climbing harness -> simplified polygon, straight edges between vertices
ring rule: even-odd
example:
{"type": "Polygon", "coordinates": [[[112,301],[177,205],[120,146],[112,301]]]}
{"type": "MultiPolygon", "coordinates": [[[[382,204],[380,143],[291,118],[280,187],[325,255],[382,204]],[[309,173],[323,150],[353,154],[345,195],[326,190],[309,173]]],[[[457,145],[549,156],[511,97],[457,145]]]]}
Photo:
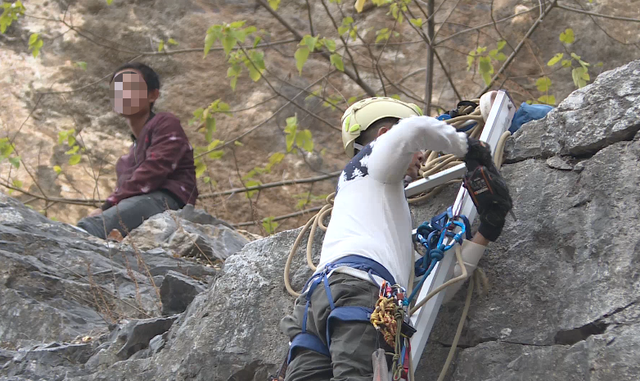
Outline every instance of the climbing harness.
{"type": "Polygon", "coordinates": [[[360,270],[368,273],[372,280],[374,275],[392,284],[396,283],[394,278],[386,268],[374,260],[357,255],[346,256],[326,265],[321,272],[316,273],[309,279],[304,287],[306,304],[302,322],[301,333],[297,334],[291,342],[287,359],[287,363],[291,362],[298,349],[308,349],[330,357],[331,330],[332,324],[336,321],[362,321],[369,322],[373,310],[365,307],[351,306],[336,307],[329,285],[329,277],[333,271],[340,267],[348,267],[360,270]],[[317,336],[307,331],[307,323],[312,294],[320,284],[323,284],[331,311],[327,319],[325,336],[326,344],[317,336]]]}

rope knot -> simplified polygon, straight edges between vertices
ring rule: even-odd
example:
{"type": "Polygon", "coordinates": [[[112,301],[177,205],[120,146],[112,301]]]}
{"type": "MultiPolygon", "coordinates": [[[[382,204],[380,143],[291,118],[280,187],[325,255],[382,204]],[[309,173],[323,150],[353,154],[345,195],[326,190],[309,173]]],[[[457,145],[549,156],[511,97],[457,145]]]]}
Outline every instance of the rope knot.
{"type": "Polygon", "coordinates": [[[444,256],[444,252],[439,248],[435,248],[437,249],[433,249],[429,252],[429,256],[431,260],[435,260],[438,261],[442,260],[444,256]]]}

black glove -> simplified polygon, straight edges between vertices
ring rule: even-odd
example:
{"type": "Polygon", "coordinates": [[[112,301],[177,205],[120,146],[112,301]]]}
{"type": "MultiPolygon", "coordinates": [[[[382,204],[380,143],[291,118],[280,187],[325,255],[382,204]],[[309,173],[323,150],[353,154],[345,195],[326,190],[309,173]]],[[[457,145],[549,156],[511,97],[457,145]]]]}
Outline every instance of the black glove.
{"type": "Polygon", "coordinates": [[[472,137],[468,137],[468,150],[464,159],[468,172],[473,172],[478,166],[484,166],[491,172],[500,175],[494,164],[489,144],[486,143],[472,137]]]}
{"type": "Polygon", "coordinates": [[[478,230],[488,241],[495,241],[501,233],[504,225],[506,216],[512,208],[513,205],[506,182],[494,166],[495,173],[487,167],[482,165],[469,172],[464,177],[464,185],[467,189],[475,205],[480,216],[480,225],[478,230]]]}

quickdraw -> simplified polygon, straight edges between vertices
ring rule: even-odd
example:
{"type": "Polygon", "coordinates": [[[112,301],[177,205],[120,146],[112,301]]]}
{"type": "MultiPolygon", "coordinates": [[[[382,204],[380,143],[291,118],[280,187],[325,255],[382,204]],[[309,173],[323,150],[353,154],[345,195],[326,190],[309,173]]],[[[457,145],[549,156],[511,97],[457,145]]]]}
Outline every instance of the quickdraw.
{"type": "Polygon", "coordinates": [[[375,307],[370,319],[373,326],[383,334],[385,341],[389,346],[394,347],[396,339],[397,329],[396,313],[403,308],[403,303],[405,292],[403,288],[397,285],[391,285],[384,281],[380,289],[379,299],[376,303],[375,307]]]}

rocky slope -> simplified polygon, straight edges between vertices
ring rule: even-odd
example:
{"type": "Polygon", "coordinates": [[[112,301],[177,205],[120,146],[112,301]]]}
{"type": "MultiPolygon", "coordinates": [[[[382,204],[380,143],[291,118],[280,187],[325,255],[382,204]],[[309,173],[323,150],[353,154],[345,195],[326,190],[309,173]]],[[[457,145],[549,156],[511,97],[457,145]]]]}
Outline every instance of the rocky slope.
{"type": "MultiPolygon", "coordinates": [[[[525,125],[510,142],[503,172],[512,192],[517,220],[508,219],[502,238],[491,246],[480,264],[488,276],[492,288],[485,295],[474,298],[456,360],[448,377],[452,380],[637,380],[640,373],[640,242],[639,232],[640,124],[638,109],[640,94],[640,61],[635,61],[600,76],[595,83],[570,95],[545,119],[525,125]]],[[[0,380],[46,379],[51,380],[263,380],[276,369],[287,350],[287,340],[278,330],[278,320],[292,308],[292,299],[285,291],[282,277],[286,256],[298,231],[287,231],[248,244],[227,259],[219,272],[199,266],[202,278],[213,277],[208,284],[195,284],[181,274],[164,272],[165,267],[184,274],[185,267],[193,263],[155,251],[141,253],[150,269],[161,267],[165,276],[161,286],[181,281],[195,299],[182,314],[160,317],[153,289],[142,272],[132,268],[132,277],[119,257],[133,255],[122,246],[120,254],[110,256],[108,249],[5,198],[2,210],[2,255],[10,265],[2,270],[0,337],[2,341],[0,380]],[[91,301],[91,282],[83,280],[88,277],[86,262],[91,262],[92,277],[102,289],[111,290],[117,276],[120,296],[130,304],[110,303],[128,320],[106,325],[91,301]],[[160,259],[164,265],[148,265],[160,259]],[[85,302],[72,294],[84,295],[85,302]]],[[[460,295],[442,309],[418,370],[418,381],[435,380],[451,342],[464,296],[460,295]]],[[[414,208],[416,223],[430,216],[452,201],[453,186],[427,205],[414,208]]],[[[299,289],[308,273],[299,254],[295,264],[294,287],[299,289]]]]}

